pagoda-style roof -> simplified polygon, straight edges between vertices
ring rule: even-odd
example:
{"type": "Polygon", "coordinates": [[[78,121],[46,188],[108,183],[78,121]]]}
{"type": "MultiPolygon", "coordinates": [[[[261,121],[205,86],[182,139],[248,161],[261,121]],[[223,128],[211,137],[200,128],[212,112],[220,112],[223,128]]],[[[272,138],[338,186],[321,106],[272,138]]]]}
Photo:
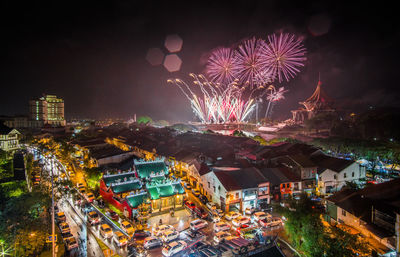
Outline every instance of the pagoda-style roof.
{"type": "Polygon", "coordinates": [[[333,101],[325,92],[322,88],[321,85],[323,84],[319,80],[316,88],[314,92],[308,99],[303,102],[300,102],[300,104],[304,105],[307,111],[310,111],[324,109],[331,109],[331,105],[333,101]]]}
{"type": "Polygon", "coordinates": [[[164,178],[168,173],[168,169],[164,162],[164,159],[158,159],[160,160],[150,161],[144,161],[134,160],[134,163],[137,171],[140,178],[145,178],[161,176],[164,178]]]}

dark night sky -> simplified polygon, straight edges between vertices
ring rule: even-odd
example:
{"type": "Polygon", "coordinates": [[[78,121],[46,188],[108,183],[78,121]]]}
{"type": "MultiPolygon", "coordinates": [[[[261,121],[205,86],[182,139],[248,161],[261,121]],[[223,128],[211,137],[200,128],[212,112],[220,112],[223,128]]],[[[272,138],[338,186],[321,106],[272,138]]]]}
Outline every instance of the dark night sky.
{"type": "Polygon", "coordinates": [[[336,2],[328,3],[295,1],[291,3],[283,1],[186,1],[181,3],[170,1],[153,2],[149,1],[54,1],[50,3],[35,1],[26,2],[5,0],[1,2],[1,43],[0,58],[2,64],[0,80],[3,94],[0,103],[0,114],[23,114],[28,112],[28,100],[44,93],[55,94],[65,99],[66,117],[126,117],[147,114],[155,119],[182,120],[192,120],[193,116],[188,103],[178,89],[166,83],[166,79],[178,77],[189,81],[188,72],[201,73],[204,67],[201,60],[214,47],[231,45],[245,38],[253,36],[264,37],[268,34],[281,31],[294,33],[305,38],[305,45],[308,51],[306,65],[295,79],[284,85],[290,90],[286,97],[275,109],[275,117],[289,117],[289,110],[298,107],[298,102],[311,95],[316,85],[319,71],[326,91],[343,106],[358,110],[370,105],[398,105],[399,89],[397,83],[397,39],[399,32],[394,6],[377,6],[380,2],[366,8],[367,0],[349,6],[349,1],[342,3],[336,2]],[[151,66],[145,59],[148,48],[158,47],[167,53],[163,46],[165,37],[170,34],[177,34],[183,38],[183,49],[178,54],[183,62],[180,72],[169,73],[161,66],[151,66]],[[310,26],[313,31],[326,30],[325,34],[317,36],[310,33],[310,26]]]}

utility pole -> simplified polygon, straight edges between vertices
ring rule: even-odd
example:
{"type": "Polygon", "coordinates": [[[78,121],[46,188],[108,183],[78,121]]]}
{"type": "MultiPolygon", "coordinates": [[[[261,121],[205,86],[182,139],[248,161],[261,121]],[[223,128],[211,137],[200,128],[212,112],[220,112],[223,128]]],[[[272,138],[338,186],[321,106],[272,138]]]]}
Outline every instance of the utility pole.
{"type": "Polygon", "coordinates": [[[256,127],[258,123],[258,108],[259,102],[256,97],[256,127]]]}
{"type": "Polygon", "coordinates": [[[52,194],[52,257],[54,257],[56,256],[55,249],[55,223],[54,198],[54,188],[53,171],[54,161],[52,157],[51,162],[51,176],[52,194]]]}

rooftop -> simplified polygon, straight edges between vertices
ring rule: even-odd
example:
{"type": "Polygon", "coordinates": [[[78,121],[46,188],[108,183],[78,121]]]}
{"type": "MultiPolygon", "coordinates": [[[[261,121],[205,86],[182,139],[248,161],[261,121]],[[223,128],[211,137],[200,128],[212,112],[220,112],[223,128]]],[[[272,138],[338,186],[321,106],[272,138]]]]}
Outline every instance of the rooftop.
{"type": "Polygon", "coordinates": [[[252,167],[252,168],[221,167],[215,168],[214,166],[213,171],[221,183],[227,191],[232,191],[236,190],[253,188],[257,188],[259,184],[267,181],[256,168],[252,167]]]}

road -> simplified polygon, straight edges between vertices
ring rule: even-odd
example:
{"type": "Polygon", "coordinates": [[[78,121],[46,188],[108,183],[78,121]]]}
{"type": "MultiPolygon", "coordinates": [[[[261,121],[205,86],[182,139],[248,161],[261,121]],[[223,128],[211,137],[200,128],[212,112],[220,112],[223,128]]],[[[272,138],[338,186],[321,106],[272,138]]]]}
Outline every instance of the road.
{"type": "MultiPolygon", "coordinates": [[[[67,222],[71,228],[71,232],[77,241],[79,245],[79,247],[67,253],[70,256],[86,256],[90,257],[95,256],[103,256],[103,253],[94,236],[89,233],[86,237],[85,226],[82,226],[84,223],[81,216],[77,215],[76,211],[68,204],[65,198],[69,196],[62,195],[62,198],[55,204],[59,207],[60,211],[64,212],[67,219],[67,222]]],[[[62,173],[69,174],[65,171],[65,167],[57,160],[55,161],[49,157],[42,155],[36,148],[37,152],[34,155],[36,159],[40,160],[40,163],[42,163],[42,179],[40,183],[50,187],[51,185],[51,172],[53,168],[53,174],[55,177],[60,175],[62,173]]],[[[55,189],[55,195],[58,194],[56,187],[55,189]]],[[[68,174],[67,177],[68,180],[68,174]]]]}

